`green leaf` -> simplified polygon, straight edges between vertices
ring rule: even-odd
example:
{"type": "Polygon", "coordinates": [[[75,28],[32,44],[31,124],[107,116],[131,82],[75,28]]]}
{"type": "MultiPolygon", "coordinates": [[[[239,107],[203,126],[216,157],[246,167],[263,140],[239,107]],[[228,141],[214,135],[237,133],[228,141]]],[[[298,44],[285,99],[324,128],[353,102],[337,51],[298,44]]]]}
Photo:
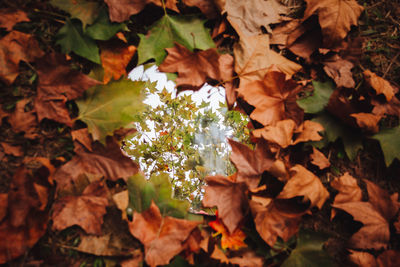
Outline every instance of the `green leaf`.
{"type": "Polygon", "coordinates": [[[321,124],[325,128],[324,137],[322,141],[311,143],[315,146],[319,148],[326,146],[329,142],[333,142],[337,140],[337,138],[341,138],[344,146],[344,149],[349,159],[354,160],[359,150],[363,148],[362,140],[360,133],[352,129],[349,130],[349,127],[345,125],[328,113],[325,112],[320,114],[312,120],[317,122],[321,124]]]}
{"type": "Polygon", "coordinates": [[[98,16],[100,7],[98,2],[94,2],[83,0],[50,0],[50,4],[60,9],[65,11],[71,15],[71,18],[75,18],[79,19],[82,23],[84,28],[88,25],[92,24],[98,16]]]}
{"type": "Polygon", "coordinates": [[[198,18],[193,16],[173,16],[165,15],[165,16],[152,25],[147,36],[140,34],[140,42],[138,48],[138,64],[142,64],[150,59],[155,59],[156,64],[160,65],[166,56],[165,48],[169,48],[174,46],[174,42],[177,42],[184,46],[190,50],[196,49],[206,50],[215,46],[208,29],[204,27],[204,20],[198,18]]]}
{"type": "Polygon", "coordinates": [[[335,88],[333,83],[331,82],[324,82],[326,83],[316,81],[312,81],[313,86],[314,88],[313,95],[302,99],[297,100],[297,103],[306,113],[310,113],[314,114],[322,111],[328,103],[329,99],[335,88]]]}
{"type": "Polygon", "coordinates": [[[189,203],[186,201],[179,200],[172,198],[172,186],[169,180],[169,176],[165,173],[160,173],[162,174],[152,176],[148,181],[140,174],[133,176],[128,179],[129,207],[138,212],[143,212],[149,208],[152,200],[154,201],[159,208],[162,214],[179,218],[187,217],[187,211],[189,207],[189,203]]]}
{"type": "Polygon", "coordinates": [[[300,230],[298,235],[296,248],[292,251],[289,257],[283,262],[282,267],[320,267],[322,266],[326,267],[335,266],[332,259],[330,257],[323,249],[323,246],[326,241],[328,237],[324,234],[313,232],[306,230],[300,230]]]}
{"type": "Polygon", "coordinates": [[[88,126],[88,130],[92,135],[94,140],[99,140],[104,143],[107,135],[112,135],[114,130],[124,127],[134,121],[134,115],[145,109],[145,105],[142,103],[144,96],[142,93],[147,86],[154,86],[154,83],[150,84],[145,82],[133,81],[126,79],[122,79],[120,80],[111,82],[105,85],[98,85],[91,88],[86,91],[84,99],[78,100],[77,104],[79,108],[79,116],[77,119],[84,121],[88,126]]]}
{"type": "Polygon", "coordinates": [[[98,40],[104,40],[102,41],[108,40],[113,37],[116,33],[124,29],[125,25],[121,23],[111,23],[109,19],[108,15],[105,9],[102,9],[98,17],[94,23],[93,25],[87,27],[85,33],[85,34],[93,39],[98,40]]]}
{"type": "Polygon", "coordinates": [[[379,142],[384,155],[386,165],[388,166],[392,163],[395,158],[400,159],[400,126],[398,126],[394,128],[381,130],[380,132],[372,136],[372,138],[378,140],[379,142]]]}
{"type": "Polygon", "coordinates": [[[88,37],[83,34],[82,27],[81,23],[77,20],[71,20],[67,19],[65,24],[59,31],[56,36],[57,39],[56,44],[61,46],[62,53],[66,53],[73,52],[78,55],[88,59],[100,65],[100,60],[99,51],[98,47],[94,40],[88,37]]]}

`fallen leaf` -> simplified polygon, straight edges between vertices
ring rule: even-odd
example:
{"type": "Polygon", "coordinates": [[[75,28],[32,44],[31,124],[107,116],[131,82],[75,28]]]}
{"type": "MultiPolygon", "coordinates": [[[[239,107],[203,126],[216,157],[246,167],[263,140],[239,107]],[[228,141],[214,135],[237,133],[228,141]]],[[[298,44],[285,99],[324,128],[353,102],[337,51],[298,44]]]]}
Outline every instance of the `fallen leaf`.
{"type": "Polygon", "coordinates": [[[76,70],[71,69],[68,63],[63,55],[52,53],[44,57],[37,61],[37,71],[39,78],[39,80],[35,105],[39,121],[47,118],[72,126],[72,122],[65,104],[66,101],[75,99],[81,96],[85,90],[99,83],[99,82],[76,70]]]}
{"type": "Polygon", "coordinates": [[[400,265],[400,255],[399,251],[391,250],[387,250],[383,252],[378,256],[377,261],[379,267],[396,267],[400,265]]]}
{"type": "Polygon", "coordinates": [[[254,130],[252,133],[256,138],[263,138],[269,142],[275,144],[279,145],[280,147],[285,148],[292,145],[292,138],[294,131],[296,127],[296,123],[290,119],[278,121],[275,125],[268,125],[263,128],[254,130]]]}
{"type": "Polygon", "coordinates": [[[400,207],[397,201],[398,197],[396,192],[392,197],[387,191],[377,186],[377,185],[366,179],[363,179],[366,184],[368,193],[369,201],[380,214],[389,221],[396,215],[400,207]]]}
{"type": "Polygon", "coordinates": [[[309,120],[305,120],[295,131],[295,134],[298,134],[293,142],[293,144],[297,144],[301,142],[315,141],[319,141],[323,138],[319,133],[325,130],[324,129],[324,128],[320,123],[309,120]]]}
{"type": "Polygon", "coordinates": [[[245,233],[241,230],[238,228],[236,229],[231,233],[228,231],[217,215],[217,219],[214,221],[209,222],[208,225],[218,233],[213,234],[213,236],[215,236],[221,234],[221,248],[224,249],[237,250],[243,247],[247,247],[247,245],[244,241],[246,237],[245,233]]]}
{"type": "Polygon", "coordinates": [[[87,149],[92,152],[93,152],[92,147],[92,143],[93,141],[89,133],[87,128],[84,128],[80,129],[71,131],[72,140],[75,140],[82,144],[87,149]]]}
{"type": "Polygon", "coordinates": [[[70,14],[71,18],[75,18],[79,19],[82,23],[84,28],[89,24],[89,25],[93,23],[99,14],[100,6],[98,2],[82,0],[50,0],[50,4],[70,14]]]}
{"type": "Polygon", "coordinates": [[[219,214],[219,217],[230,232],[233,233],[246,214],[248,208],[247,199],[245,192],[247,188],[246,184],[242,182],[234,182],[223,176],[210,176],[205,179],[207,184],[202,202],[204,207],[212,207],[217,206],[219,214]]]}
{"type": "Polygon", "coordinates": [[[122,191],[113,195],[112,197],[114,202],[119,210],[121,210],[122,214],[122,218],[126,220],[128,219],[126,209],[128,208],[129,204],[129,194],[128,190],[123,190],[125,191],[122,191]]]}
{"type": "Polygon", "coordinates": [[[106,9],[102,8],[99,13],[99,15],[92,25],[88,26],[84,31],[84,35],[91,38],[95,40],[105,41],[110,40],[112,42],[117,41],[117,39],[111,40],[110,39],[114,36],[126,43],[126,39],[125,42],[121,31],[126,30],[126,24],[120,23],[111,22],[107,13],[106,9]],[[118,33],[120,33],[120,37],[118,37],[118,33]]]}
{"type": "Polygon", "coordinates": [[[379,142],[384,155],[386,166],[388,166],[392,163],[395,158],[400,159],[400,138],[398,138],[400,135],[400,126],[397,126],[397,127],[389,129],[384,129],[372,136],[372,138],[378,140],[379,142]]]}
{"type": "Polygon", "coordinates": [[[111,21],[119,22],[123,22],[128,20],[131,15],[137,14],[143,10],[146,5],[151,3],[161,7],[163,6],[163,1],[165,2],[165,7],[175,11],[179,13],[179,11],[176,5],[177,0],[134,0],[135,1],[127,0],[105,0],[106,5],[107,4],[111,21]]]}
{"type": "Polygon", "coordinates": [[[228,15],[227,18],[228,20],[236,30],[238,30],[246,36],[250,36],[255,35],[262,34],[261,26],[265,27],[270,30],[268,24],[277,24],[283,20],[282,14],[287,14],[289,9],[280,2],[276,0],[252,0],[248,1],[232,0],[227,0],[225,5],[225,9],[228,15]]]}
{"type": "Polygon", "coordinates": [[[246,251],[240,255],[230,258],[228,258],[228,263],[238,265],[241,267],[262,267],[264,262],[262,257],[256,254],[255,252],[251,251],[246,251]]]}
{"type": "Polygon", "coordinates": [[[16,157],[19,157],[24,155],[23,151],[21,146],[17,146],[9,145],[8,143],[0,142],[1,146],[3,147],[3,151],[7,154],[12,155],[16,157]]]}
{"type": "Polygon", "coordinates": [[[378,267],[377,261],[373,255],[369,253],[360,251],[348,250],[352,253],[349,256],[350,261],[357,265],[357,266],[368,267],[378,267]]]}
{"type": "Polygon", "coordinates": [[[156,64],[160,65],[166,56],[166,51],[163,49],[173,47],[176,42],[184,46],[192,52],[194,49],[205,50],[216,47],[207,28],[204,25],[205,21],[195,16],[173,16],[165,15],[150,27],[147,35],[139,34],[140,40],[138,48],[138,64],[142,64],[151,59],[155,59],[156,64]]]}
{"type": "Polygon", "coordinates": [[[7,8],[5,8],[0,10],[0,28],[4,28],[8,31],[11,31],[14,25],[20,22],[25,22],[30,21],[30,20],[25,12],[21,10],[15,10],[7,8]]]}
{"type": "Polygon", "coordinates": [[[222,84],[225,88],[226,102],[228,106],[228,108],[232,108],[233,107],[237,97],[237,93],[235,89],[236,88],[233,83],[234,69],[234,58],[229,54],[224,54],[219,56],[219,69],[220,77],[219,77],[222,83],[222,84]]]}
{"type": "Polygon", "coordinates": [[[19,65],[20,61],[31,62],[35,60],[36,58],[40,58],[44,53],[39,47],[38,42],[31,35],[23,33],[17,31],[13,31],[4,36],[0,41],[0,77],[4,82],[11,85],[19,74],[19,65]]]}
{"type": "Polygon", "coordinates": [[[235,64],[234,68],[240,79],[240,87],[246,86],[249,83],[256,81],[263,80],[272,65],[273,65],[282,72],[290,76],[299,71],[303,67],[291,61],[271,50],[269,46],[269,39],[268,35],[258,35],[249,37],[241,38],[239,42],[235,44],[233,49],[234,51],[235,64]]]}
{"type": "Polygon", "coordinates": [[[333,83],[329,82],[322,82],[314,81],[313,79],[312,84],[314,89],[311,96],[310,96],[297,100],[297,104],[304,110],[304,112],[313,114],[318,113],[324,110],[324,108],[328,105],[330,97],[334,91],[335,88],[333,83]]]}
{"type": "MultiPolygon", "coordinates": [[[[360,188],[357,183],[357,180],[346,172],[344,175],[331,181],[330,185],[334,188],[340,192],[335,196],[335,198],[333,204],[337,204],[351,202],[357,202],[362,200],[362,192],[360,188]]],[[[336,211],[332,208],[331,217],[332,218],[336,215],[336,211]]]]}
{"type": "Polygon", "coordinates": [[[25,107],[30,101],[27,97],[17,102],[14,112],[9,116],[8,120],[14,132],[18,133],[20,132],[24,132],[24,137],[28,139],[35,139],[38,135],[38,123],[37,118],[35,114],[35,110],[30,110],[32,111],[25,112],[25,107]]]}
{"type": "Polygon", "coordinates": [[[377,95],[382,94],[383,94],[388,102],[391,101],[395,94],[398,90],[393,87],[388,81],[380,77],[374,73],[369,70],[367,70],[363,72],[363,73],[365,81],[374,89],[377,95]]]}
{"type": "Polygon", "coordinates": [[[356,25],[359,17],[361,14],[364,8],[357,3],[357,1],[351,0],[306,0],[307,6],[306,11],[305,9],[303,20],[304,20],[317,13],[323,34],[323,43],[324,47],[329,48],[335,47],[337,45],[344,39],[350,30],[351,26],[356,25]]]}
{"type": "Polygon", "coordinates": [[[391,115],[395,116],[400,117],[400,103],[399,99],[395,96],[389,101],[390,102],[382,101],[379,99],[373,98],[371,99],[371,103],[374,107],[372,111],[373,114],[384,116],[385,115],[391,115]]]}
{"type": "Polygon", "coordinates": [[[238,89],[239,97],[242,97],[246,102],[255,107],[255,110],[249,115],[252,119],[256,120],[265,126],[272,124],[285,119],[293,119],[299,125],[303,119],[303,111],[297,106],[296,99],[297,93],[301,88],[293,79],[286,80],[286,76],[284,73],[275,71],[268,71],[262,81],[256,81],[242,85],[238,89]]]}
{"type": "Polygon", "coordinates": [[[381,120],[382,116],[369,113],[353,113],[355,114],[351,114],[350,116],[356,119],[357,124],[360,128],[364,129],[369,132],[375,133],[379,132],[379,121],[381,120]]]}
{"type": "Polygon", "coordinates": [[[237,181],[241,182],[244,181],[251,190],[257,187],[260,181],[260,177],[264,171],[269,170],[274,162],[274,159],[271,152],[269,152],[267,147],[261,143],[257,144],[256,149],[254,150],[250,149],[247,145],[239,143],[231,139],[228,139],[230,145],[232,149],[232,152],[230,156],[230,159],[235,166],[238,172],[237,181]]]}
{"type": "Polygon", "coordinates": [[[179,90],[199,90],[208,79],[216,80],[220,80],[219,65],[219,54],[215,48],[202,51],[192,52],[177,42],[173,48],[166,48],[168,55],[161,65],[159,66],[159,70],[163,72],[178,72],[178,78],[176,78],[176,84],[179,90]]]}
{"type": "Polygon", "coordinates": [[[324,66],[323,68],[327,75],[332,78],[335,82],[337,87],[355,88],[355,82],[352,76],[352,74],[351,70],[354,66],[355,65],[351,62],[343,59],[337,55],[335,55],[322,62],[324,66]]]}
{"type": "Polygon", "coordinates": [[[298,196],[304,196],[306,201],[310,199],[311,207],[315,206],[321,209],[326,200],[329,198],[329,193],[322,183],[319,178],[309,171],[300,165],[296,165],[290,169],[291,173],[294,173],[285,185],[282,191],[277,197],[278,198],[286,199],[291,198],[298,196]]]}
{"type": "Polygon", "coordinates": [[[324,154],[314,147],[313,148],[313,153],[310,155],[311,163],[316,166],[320,169],[322,170],[329,167],[331,165],[329,161],[330,160],[326,158],[324,154]]]}
{"type": "Polygon", "coordinates": [[[190,6],[194,6],[198,7],[203,14],[209,19],[213,19],[219,16],[219,11],[217,6],[214,2],[213,0],[184,0],[182,1],[185,5],[190,6]]]}
{"type": "Polygon", "coordinates": [[[81,196],[67,196],[57,199],[53,205],[53,211],[52,215],[53,225],[53,229],[60,231],[71,226],[76,225],[80,226],[86,233],[99,235],[101,232],[101,227],[103,223],[103,217],[106,212],[106,206],[108,205],[107,190],[103,182],[94,182],[85,188],[81,196]]]}
{"type": "Polygon", "coordinates": [[[173,218],[168,216],[162,217],[159,209],[153,202],[148,210],[141,213],[134,212],[133,221],[129,223],[129,227],[131,234],[143,243],[145,250],[145,257],[146,263],[153,267],[159,265],[163,265],[168,264],[173,257],[182,251],[183,247],[183,244],[190,234],[197,226],[200,222],[186,220],[173,218]]]}
{"type": "Polygon", "coordinates": [[[100,57],[104,70],[104,74],[103,83],[106,84],[112,79],[117,80],[126,75],[126,68],[135,52],[136,52],[136,46],[119,46],[117,47],[103,47],[101,50],[100,57]]]}

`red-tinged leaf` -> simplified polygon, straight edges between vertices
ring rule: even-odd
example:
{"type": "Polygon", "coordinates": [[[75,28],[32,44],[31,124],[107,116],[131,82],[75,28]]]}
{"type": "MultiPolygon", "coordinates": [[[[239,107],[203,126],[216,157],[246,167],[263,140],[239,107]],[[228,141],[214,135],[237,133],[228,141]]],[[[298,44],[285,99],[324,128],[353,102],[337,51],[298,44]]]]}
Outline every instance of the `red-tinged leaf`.
{"type": "Polygon", "coordinates": [[[298,196],[304,196],[306,200],[310,200],[312,207],[315,206],[321,209],[326,200],[329,198],[329,193],[322,183],[319,178],[309,171],[300,165],[296,165],[289,170],[294,174],[289,180],[286,184],[281,192],[277,197],[285,199],[292,198],[298,196]]]}
{"type": "Polygon", "coordinates": [[[108,205],[107,190],[103,182],[94,182],[85,188],[81,196],[66,196],[59,199],[53,204],[53,211],[52,215],[53,223],[53,228],[56,230],[62,230],[71,226],[76,225],[80,226],[86,233],[99,235],[101,232],[101,228],[103,221],[103,217],[106,212],[106,206],[108,205]]]}
{"type": "Polygon", "coordinates": [[[281,120],[287,119],[291,119],[295,121],[298,126],[303,121],[303,110],[297,106],[296,99],[297,94],[301,88],[293,79],[286,80],[286,76],[284,73],[275,71],[269,71],[262,81],[254,81],[238,88],[239,97],[241,97],[250,104],[256,108],[250,115],[251,118],[261,123],[265,126],[276,123],[281,120]]]}
{"type": "Polygon", "coordinates": [[[85,90],[95,85],[99,84],[99,82],[76,70],[71,69],[68,63],[63,55],[52,53],[38,60],[37,65],[37,70],[39,78],[37,97],[35,101],[35,106],[39,121],[45,118],[51,119],[69,126],[72,126],[72,122],[65,104],[66,101],[75,99],[81,96],[85,90]]]}
{"type": "Polygon", "coordinates": [[[37,58],[41,57],[44,53],[39,47],[38,43],[31,35],[15,31],[12,31],[0,40],[0,77],[4,82],[11,85],[19,74],[19,65],[20,61],[31,62],[37,58]]]}
{"type": "Polygon", "coordinates": [[[201,222],[190,221],[167,216],[163,218],[159,209],[153,201],[149,209],[141,213],[134,213],[133,217],[133,221],[129,223],[129,226],[131,234],[142,242],[145,248],[145,260],[151,267],[168,264],[172,258],[183,250],[185,241],[186,241],[190,234],[197,226],[201,222]]]}
{"type": "Polygon", "coordinates": [[[331,165],[329,161],[322,152],[321,152],[317,149],[313,147],[313,153],[310,155],[311,163],[316,166],[320,169],[322,170],[329,167],[331,165]]]}
{"type": "Polygon", "coordinates": [[[14,25],[20,22],[25,22],[30,21],[26,13],[20,10],[15,10],[7,8],[5,9],[1,9],[0,12],[0,28],[6,28],[7,31],[11,31],[14,25]]]}
{"type": "Polygon", "coordinates": [[[203,205],[206,207],[217,207],[219,212],[219,217],[230,232],[233,233],[246,214],[248,207],[248,202],[246,192],[247,187],[245,183],[241,182],[234,182],[223,176],[210,176],[205,178],[207,185],[205,188],[205,192],[203,200],[203,205]]]}
{"type": "Polygon", "coordinates": [[[92,143],[93,141],[90,134],[89,133],[87,128],[82,128],[82,129],[71,131],[71,135],[73,140],[76,140],[83,145],[84,145],[85,148],[92,152],[93,152],[92,147],[92,143]]]}
{"type": "Polygon", "coordinates": [[[17,146],[9,145],[8,143],[0,142],[1,145],[3,149],[4,153],[12,155],[16,157],[19,157],[23,155],[23,151],[21,146],[17,146]]]}
{"type": "Polygon", "coordinates": [[[32,111],[25,112],[25,106],[31,101],[26,98],[21,100],[16,103],[16,107],[13,113],[9,116],[8,120],[14,132],[18,133],[20,132],[24,132],[24,137],[31,139],[35,139],[38,135],[38,125],[37,118],[35,114],[35,110],[30,110],[32,111]]]}
{"type": "Polygon", "coordinates": [[[217,215],[217,219],[208,223],[210,227],[216,231],[217,233],[213,236],[221,234],[221,247],[222,249],[226,249],[228,248],[232,250],[237,250],[243,247],[244,247],[248,246],[244,243],[244,238],[245,240],[246,236],[243,231],[241,231],[238,227],[234,232],[230,233],[228,231],[217,215]]]}
{"type": "Polygon", "coordinates": [[[398,89],[394,87],[386,80],[378,76],[374,73],[369,70],[367,70],[363,72],[364,77],[366,81],[375,91],[377,95],[382,94],[383,94],[388,102],[393,98],[398,89]]]}
{"type": "Polygon", "coordinates": [[[106,84],[112,79],[117,80],[121,78],[122,76],[126,75],[126,68],[136,51],[136,46],[130,46],[120,45],[116,47],[103,46],[101,50],[100,57],[101,61],[104,71],[103,83],[106,84]]]}

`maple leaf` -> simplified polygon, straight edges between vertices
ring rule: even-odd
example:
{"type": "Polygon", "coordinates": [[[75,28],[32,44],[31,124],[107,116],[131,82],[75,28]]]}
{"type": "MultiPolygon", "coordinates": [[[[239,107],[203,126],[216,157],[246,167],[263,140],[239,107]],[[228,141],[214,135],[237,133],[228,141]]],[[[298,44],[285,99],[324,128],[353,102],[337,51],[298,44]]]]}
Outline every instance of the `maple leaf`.
{"type": "Polygon", "coordinates": [[[382,117],[382,116],[369,113],[353,113],[355,114],[350,114],[350,116],[356,119],[356,122],[359,127],[369,132],[376,133],[379,131],[379,126],[378,124],[382,117]]]}
{"type": "Polygon", "coordinates": [[[305,9],[303,20],[304,20],[315,14],[318,14],[319,22],[320,23],[323,35],[323,41],[324,47],[328,48],[333,47],[341,42],[346,36],[352,25],[357,25],[358,18],[363,10],[363,7],[353,0],[306,0],[307,6],[306,11],[305,9]]]}
{"type": "Polygon", "coordinates": [[[230,159],[235,166],[238,172],[237,175],[237,181],[241,182],[244,181],[251,190],[257,187],[259,183],[260,177],[264,171],[266,171],[270,169],[274,161],[272,154],[263,143],[258,143],[255,150],[250,149],[247,145],[239,143],[231,139],[228,139],[230,145],[232,149],[232,152],[230,156],[230,159]]]}
{"type": "Polygon", "coordinates": [[[383,94],[388,102],[392,100],[392,99],[395,95],[396,92],[397,94],[398,89],[393,87],[388,81],[380,77],[374,73],[369,70],[367,70],[363,72],[363,73],[365,80],[375,91],[377,95],[382,94],[383,94]]]}
{"type": "Polygon", "coordinates": [[[138,64],[142,64],[151,59],[155,59],[156,64],[159,66],[166,56],[165,48],[169,48],[173,47],[175,42],[176,42],[184,46],[188,49],[192,51],[196,48],[197,49],[204,50],[215,47],[214,43],[211,38],[209,31],[204,26],[204,21],[194,16],[173,16],[165,15],[151,26],[147,35],[147,36],[140,34],[139,33],[140,41],[138,48],[138,64]]]}
{"type": "Polygon", "coordinates": [[[85,30],[84,35],[85,35],[95,40],[107,41],[108,40],[114,36],[120,31],[126,29],[126,25],[122,23],[118,23],[110,22],[107,12],[104,8],[100,10],[99,15],[92,25],[88,26],[85,30]]]}
{"type": "Polygon", "coordinates": [[[95,182],[86,187],[81,196],[65,196],[56,200],[53,206],[52,221],[53,219],[53,228],[59,231],[74,225],[80,226],[86,233],[93,234],[101,234],[101,226],[103,222],[103,217],[106,212],[106,206],[108,205],[107,190],[103,182],[99,182],[95,182]]]}
{"type": "Polygon", "coordinates": [[[21,100],[16,103],[16,107],[13,113],[9,116],[8,120],[14,132],[18,133],[20,132],[24,132],[24,136],[28,139],[35,139],[38,135],[38,122],[37,118],[35,114],[35,110],[30,110],[32,111],[25,112],[25,106],[31,101],[27,98],[21,100]]]}
{"type": "Polygon", "coordinates": [[[165,5],[165,7],[175,11],[179,13],[179,11],[176,5],[177,0],[121,0],[105,0],[105,2],[108,6],[109,10],[109,13],[111,21],[122,22],[128,20],[131,15],[137,14],[143,10],[146,5],[151,3],[161,7],[163,7],[163,2],[165,5]]]}
{"type": "Polygon", "coordinates": [[[79,19],[82,23],[84,28],[86,28],[86,25],[93,23],[97,17],[99,13],[100,6],[98,2],[82,0],[50,0],[50,4],[71,14],[71,18],[75,18],[79,19]]]}
{"type": "Polygon", "coordinates": [[[313,147],[313,153],[310,155],[311,163],[316,166],[321,170],[327,168],[331,165],[329,161],[322,152],[321,152],[317,149],[313,147]]]}
{"type": "Polygon", "coordinates": [[[228,20],[236,30],[241,32],[247,36],[262,34],[261,26],[269,28],[268,24],[276,24],[282,21],[283,17],[279,14],[288,14],[288,8],[276,0],[266,0],[268,1],[260,0],[241,1],[237,0],[227,0],[224,7],[228,15],[227,18],[228,20]]]}
{"type": "Polygon", "coordinates": [[[400,159],[400,139],[398,138],[400,134],[400,126],[397,126],[397,127],[389,129],[384,129],[382,130],[378,133],[372,136],[372,138],[378,140],[379,142],[384,155],[386,166],[388,166],[392,163],[395,158],[400,159]]]}
{"type": "Polygon", "coordinates": [[[142,242],[145,248],[145,260],[151,267],[155,266],[168,264],[172,258],[183,250],[183,245],[190,234],[197,226],[200,222],[186,220],[173,218],[168,216],[162,217],[159,208],[152,202],[149,209],[141,213],[134,212],[133,221],[128,223],[131,234],[142,242]]]}
{"type": "Polygon", "coordinates": [[[289,214],[282,211],[278,208],[274,200],[270,198],[266,198],[263,202],[252,200],[250,201],[250,205],[251,211],[254,217],[254,221],[257,231],[265,242],[270,246],[273,247],[278,237],[282,238],[285,242],[289,240],[293,235],[297,233],[299,224],[301,219],[301,214],[289,214]]]}
{"type": "Polygon", "coordinates": [[[25,22],[30,21],[30,20],[25,12],[21,10],[14,10],[9,8],[5,8],[0,10],[0,28],[4,28],[8,31],[11,31],[14,25],[20,22],[25,22]]]}
{"type": "Polygon", "coordinates": [[[193,90],[199,90],[208,78],[215,80],[219,80],[220,75],[219,70],[219,55],[216,49],[208,49],[204,51],[192,52],[177,42],[173,48],[167,48],[168,55],[161,65],[159,66],[159,70],[163,72],[177,72],[179,77],[175,80],[178,88],[184,90],[190,89],[193,90]]]}
{"type": "Polygon", "coordinates": [[[351,62],[343,59],[337,55],[335,55],[323,61],[324,68],[323,68],[327,75],[333,79],[338,87],[342,87],[353,88],[355,87],[355,82],[352,76],[352,74],[351,70],[354,66],[355,65],[351,62]]]}
{"type": "Polygon", "coordinates": [[[223,176],[210,176],[206,178],[207,187],[206,185],[203,201],[204,207],[212,207],[217,206],[219,213],[219,217],[230,232],[233,233],[243,219],[248,207],[247,202],[247,197],[245,193],[247,187],[245,183],[241,182],[235,182],[223,176]]]}
{"type": "Polygon", "coordinates": [[[89,133],[91,133],[94,140],[98,140],[104,143],[107,135],[113,135],[114,131],[122,127],[126,127],[135,120],[134,116],[145,108],[142,102],[144,97],[142,93],[145,87],[152,87],[154,84],[138,81],[133,81],[123,78],[117,81],[113,81],[105,85],[98,85],[93,87],[86,91],[83,99],[76,101],[79,109],[79,115],[77,119],[84,121],[88,126],[89,133]]]}
{"type": "Polygon", "coordinates": [[[290,169],[291,173],[294,173],[285,185],[283,189],[277,197],[285,199],[292,198],[298,196],[304,196],[306,200],[310,200],[311,204],[311,207],[315,206],[321,209],[326,200],[329,198],[329,193],[325,187],[324,187],[319,178],[302,166],[300,165],[296,165],[290,169]]]}
{"type": "Polygon", "coordinates": [[[263,81],[255,81],[239,87],[238,90],[239,97],[241,97],[248,103],[254,106],[255,110],[249,115],[252,119],[256,120],[265,126],[275,123],[284,119],[293,119],[299,125],[303,119],[303,113],[296,103],[296,95],[301,88],[293,79],[286,80],[286,76],[284,73],[275,71],[270,71],[265,74],[263,81]]]}
{"type": "Polygon", "coordinates": [[[269,44],[269,39],[268,35],[259,35],[241,38],[239,42],[235,44],[233,49],[235,61],[235,71],[240,78],[240,86],[244,86],[254,81],[263,80],[272,65],[274,66],[282,72],[290,76],[299,71],[302,67],[270,49],[269,44]]]}
{"type": "Polygon", "coordinates": [[[30,248],[45,234],[48,221],[48,211],[45,209],[47,205],[47,198],[50,190],[46,187],[37,183],[46,181],[49,177],[34,173],[34,174],[22,165],[16,172],[12,180],[8,194],[1,194],[2,206],[1,213],[3,213],[2,219],[0,223],[0,237],[2,241],[0,244],[0,264],[5,263],[22,255],[30,248]]]}
{"type": "Polygon", "coordinates": [[[117,80],[126,75],[126,68],[135,52],[136,52],[136,46],[120,46],[115,47],[102,47],[100,55],[101,60],[104,70],[104,74],[103,83],[106,84],[112,79],[117,80]]]}
{"type": "Polygon", "coordinates": [[[39,47],[38,42],[31,35],[23,33],[17,31],[13,31],[4,36],[0,41],[0,77],[4,82],[11,85],[19,74],[19,65],[20,61],[31,62],[35,60],[36,58],[40,58],[44,53],[39,47]]]}
{"type": "Polygon", "coordinates": [[[233,233],[230,233],[219,219],[217,214],[217,219],[214,221],[209,222],[208,225],[217,232],[212,236],[215,236],[221,234],[221,247],[222,249],[226,249],[228,248],[232,250],[237,250],[243,247],[244,247],[248,246],[244,242],[244,238],[245,240],[246,236],[243,231],[237,228],[233,233]]]}
{"type": "MultiPolygon", "coordinates": [[[[357,180],[346,172],[344,175],[331,181],[330,185],[334,188],[340,192],[335,196],[335,198],[333,204],[337,204],[350,202],[354,202],[361,201],[362,199],[362,192],[360,188],[357,183],[357,180]]],[[[332,208],[331,217],[332,218],[336,215],[336,211],[332,208]]]]}
{"type": "Polygon", "coordinates": [[[37,94],[35,101],[35,106],[39,121],[45,118],[51,119],[72,126],[72,122],[65,104],[66,101],[75,99],[81,96],[84,91],[93,86],[100,83],[99,82],[76,70],[71,69],[68,63],[63,55],[52,53],[44,57],[37,61],[37,71],[39,79],[37,94]]]}

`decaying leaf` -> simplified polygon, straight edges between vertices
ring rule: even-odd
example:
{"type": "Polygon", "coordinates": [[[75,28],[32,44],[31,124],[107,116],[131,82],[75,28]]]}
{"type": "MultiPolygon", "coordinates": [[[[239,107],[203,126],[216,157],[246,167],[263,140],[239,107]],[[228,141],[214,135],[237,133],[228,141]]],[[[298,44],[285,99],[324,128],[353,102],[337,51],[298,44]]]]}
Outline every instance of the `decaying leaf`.
{"type": "Polygon", "coordinates": [[[159,209],[153,202],[148,210],[141,213],[134,213],[133,220],[129,225],[131,234],[142,242],[145,248],[145,260],[151,267],[168,264],[171,259],[176,255],[181,252],[183,248],[183,244],[190,234],[197,226],[200,222],[186,220],[173,218],[168,216],[162,217],[159,209]]]}
{"type": "Polygon", "coordinates": [[[102,47],[100,55],[101,62],[104,69],[104,76],[103,81],[105,85],[112,79],[117,80],[121,78],[122,76],[126,75],[126,68],[135,52],[136,52],[136,46],[121,46],[116,47],[102,47]]]}
{"type": "Polygon", "coordinates": [[[24,11],[20,10],[15,10],[7,8],[5,9],[1,9],[0,12],[0,28],[5,28],[7,31],[11,31],[14,25],[20,22],[23,22],[30,21],[27,15],[24,11]]]}
{"type": "Polygon", "coordinates": [[[211,176],[206,178],[207,185],[205,188],[205,192],[203,200],[203,205],[206,207],[212,207],[217,206],[219,215],[219,217],[230,232],[233,233],[246,214],[248,207],[248,201],[245,192],[247,187],[245,183],[241,182],[234,182],[223,176],[211,176]]]}
{"type": "Polygon", "coordinates": [[[230,233],[218,217],[218,213],[217,215],[217,219],[214,221],[209,222],[209,226],[214,229],[217,233],[215,234],[221,234],[221,247],[222,249],[226,249],[228,248],[232,250],[237,250],[243,247],[244,247],[248,246],[244,242],[244,238],[245,240],[246,236],[244,232],[238,228],[234,230],[234,231],[230,233]]]}
{"type": "Polygon", "coordinates": [[[322,170],[329,167],[331,165],[329,161],[325,156],[324,154],[314,147],[313,148],[313,152],[310,156],[311,162],[313,165],[318,166],[318,168],[322,170]]]}

